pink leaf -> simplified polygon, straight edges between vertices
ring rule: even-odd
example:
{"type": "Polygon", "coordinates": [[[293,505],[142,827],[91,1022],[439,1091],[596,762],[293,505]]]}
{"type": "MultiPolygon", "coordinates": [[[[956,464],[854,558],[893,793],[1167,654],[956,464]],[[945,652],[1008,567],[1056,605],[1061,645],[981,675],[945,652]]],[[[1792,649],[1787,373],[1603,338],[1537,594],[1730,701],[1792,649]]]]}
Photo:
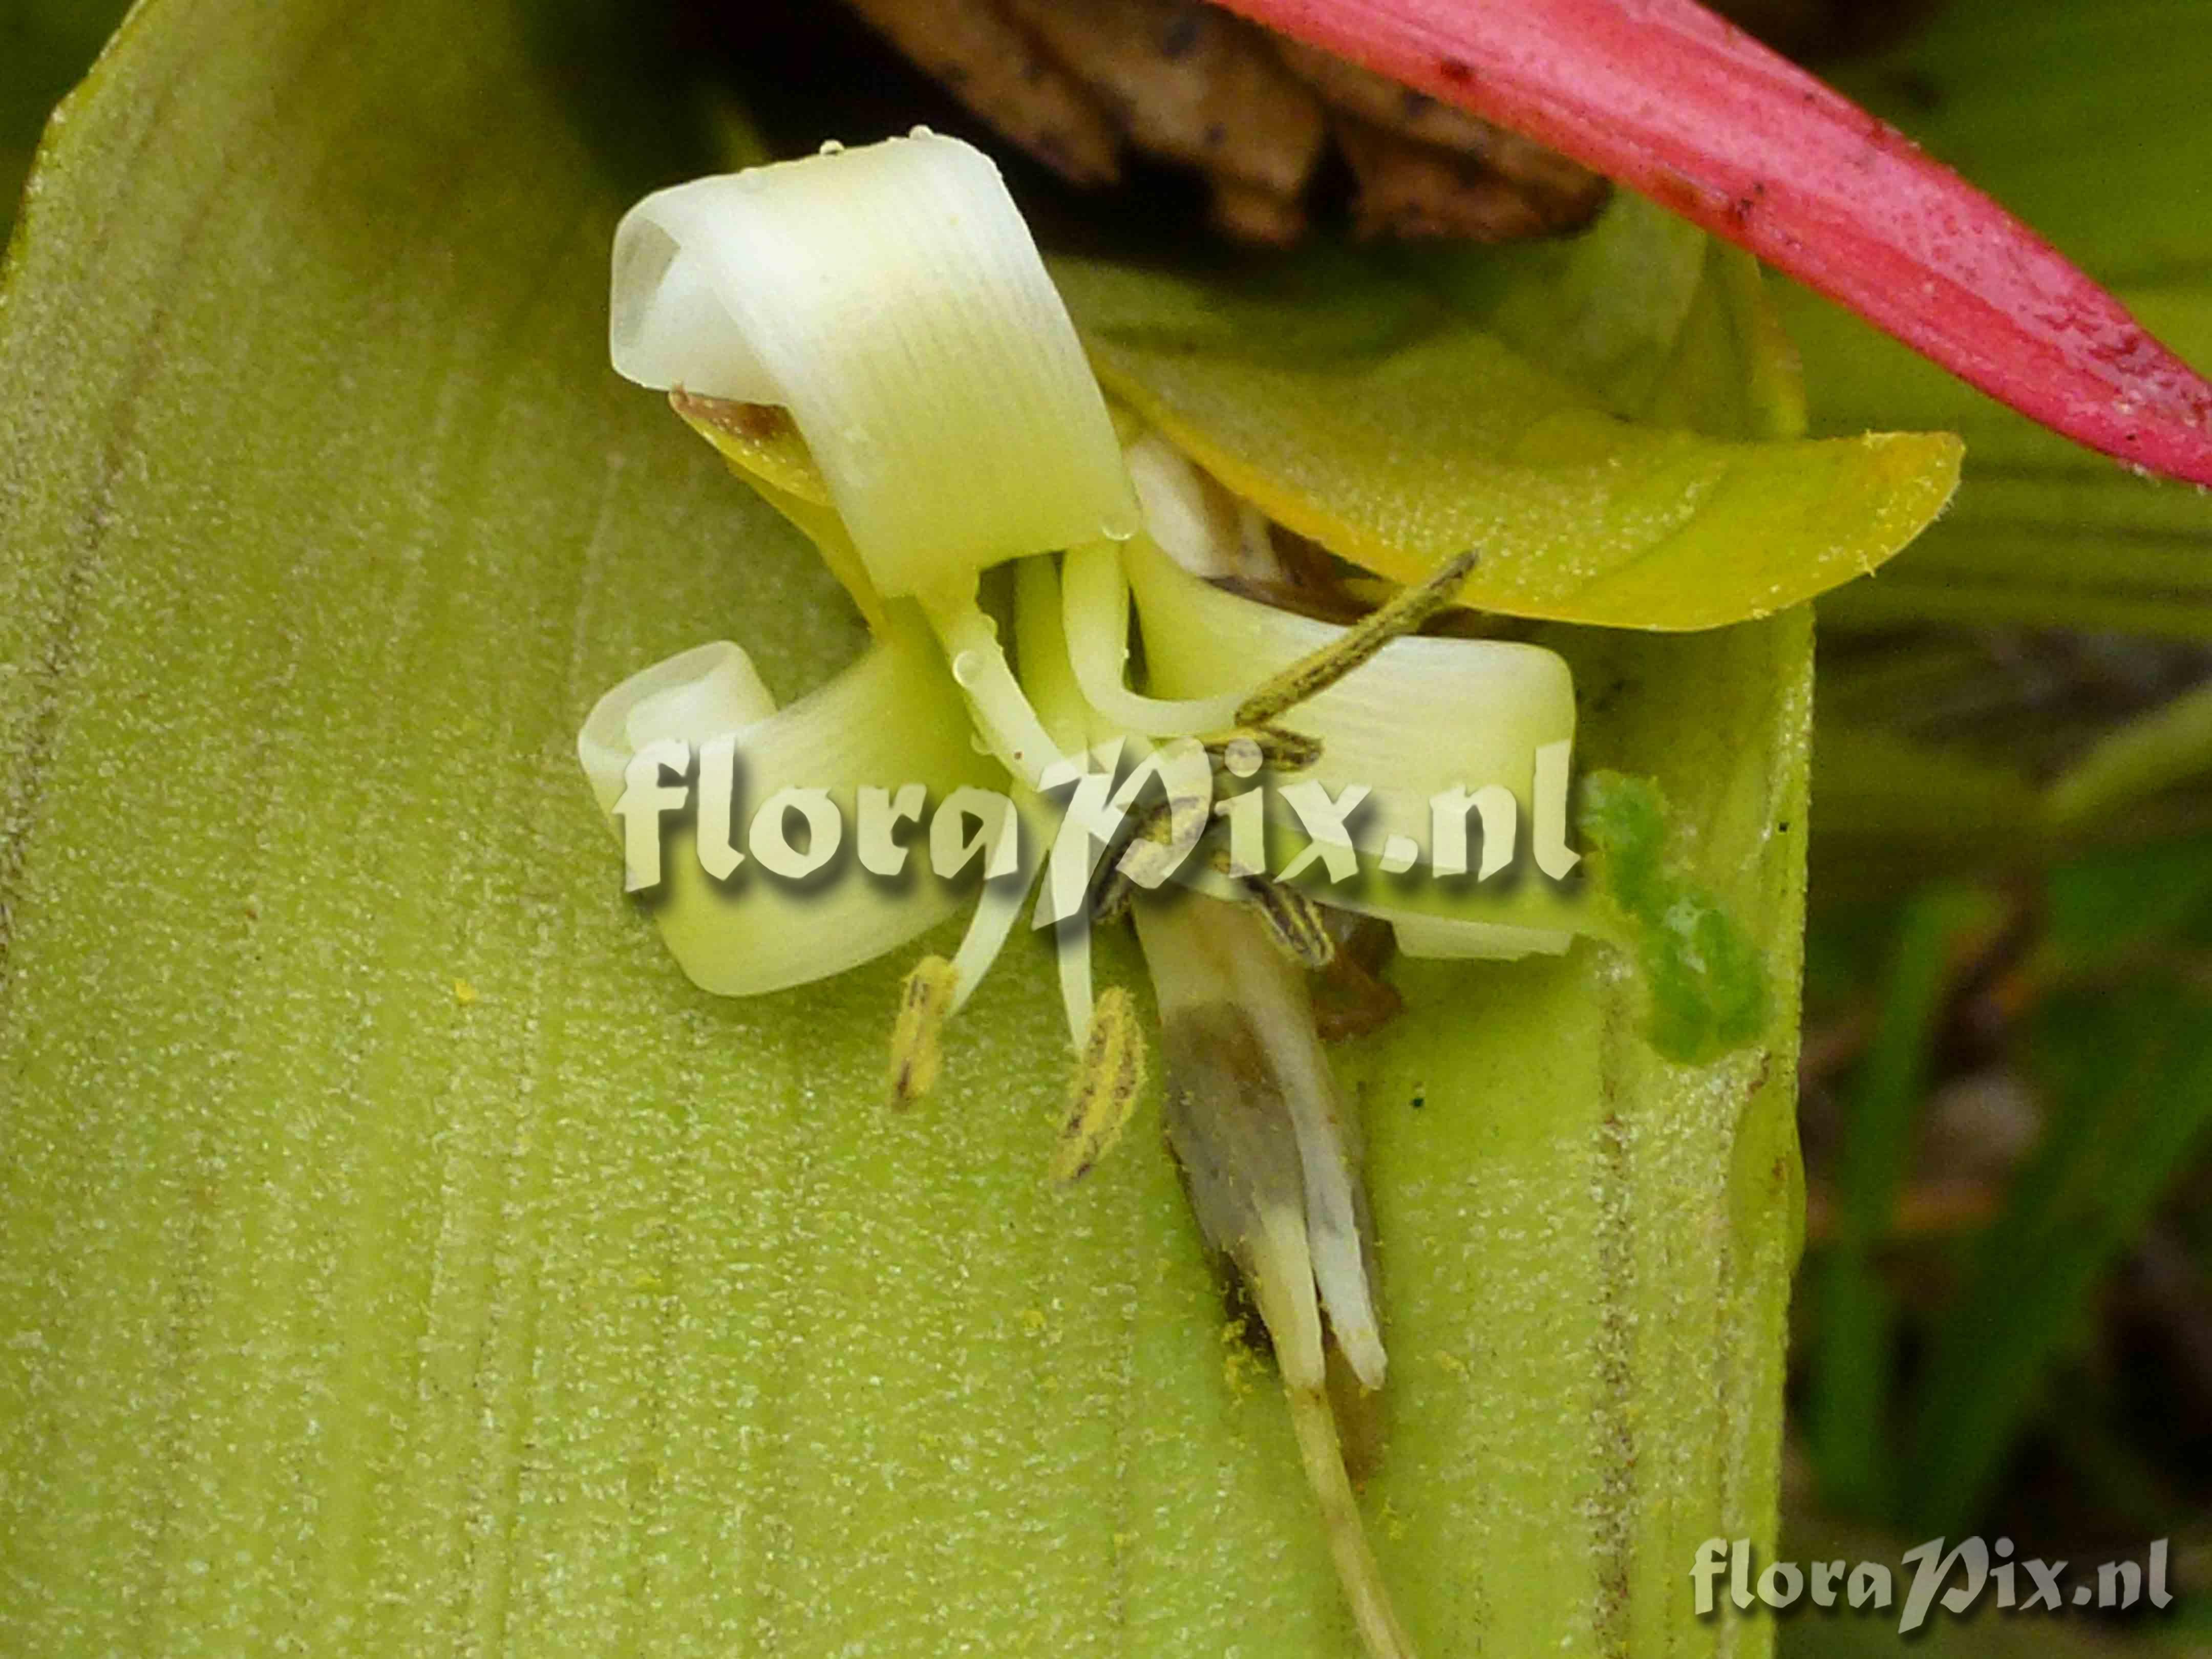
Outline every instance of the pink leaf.
{"type": "Polygon", "coordinates": [[[1826,294],[1993,397],[2056,430],[2134,465],[2212,485],[2212,386],[2147,332],[2120,304],[2018,221],[1889,126],[1689,0],[1219,0],[1231,9],[1548,144],[1641,192],[1826,294]]]}

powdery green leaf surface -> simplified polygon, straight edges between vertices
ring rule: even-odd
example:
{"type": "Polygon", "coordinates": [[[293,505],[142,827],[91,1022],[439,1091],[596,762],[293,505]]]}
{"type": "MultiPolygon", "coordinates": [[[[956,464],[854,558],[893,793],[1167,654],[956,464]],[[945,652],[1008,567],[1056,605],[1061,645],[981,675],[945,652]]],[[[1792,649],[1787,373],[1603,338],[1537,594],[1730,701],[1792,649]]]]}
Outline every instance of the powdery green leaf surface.
{"type": "MultiPolygon", "coordinates": [[[[815,555],[665,410],[606,370],[603,312],[607,238],[631,191],[595,135],[648,129],[580,100],[607,59],[499,6],[151,0],[69,112],[25,222],[0,331],[0,1649],[20,1654],[1253,1655],[1345,1659],[1352,1644],[1275,1390],[1225,1360],[1221,1302],[1157,1135],[1142,1129],[1073,1194],[1044,1180],[1066,1057],[1044,952],[1023,941],[953,1032],[939,1095],[902,1116],[878,1103],[896,960],[824,987],[736,1004],[692,991],[619,892],[619,859],[571,757],[574,730],[596,694],[643,663],[720,634],[745,643],[781,696],[818,683],[860,647],[862,631],[815,555]]],[[[1622,958],[1586,944],[1559,962],[1401,968],[1407,1015],[1343,1057],[1368,1120],[1393,1374],[1368,1516],[1421,1653],[1762,1651],[1770,1627],[1689,1619],[1687,1562],[1707,1535],[1772,1535],[1785,1286],[1795,1248],[1794,1009],[1709,1067],[1672,1066],[1642,1043],[1643,991],[1622,958]]],[[[1655,775],[1670,803],[1674,854],[1762,945],[1775,986],[1796,982],[1809,639],[1802,614],[1695,637],[1574,635],[1586,763],[1655,775]]]]}
{"type": "Polygon", "coordinates": [[[4,235],[15,211],[18,198],[41,131],[52,107],[94,58],[124,9],[118,0],[9,0],[0,10],[0,235],[4,235]]]}
{"type": "Polygon", "coordinates": [[[1782,332],[1770,290],[1755,260],[1632,191],[1617,187],[1605,212],[1583,235],[1489,246],[1441,242],[1397,250],[1395,260],[1446,297],[1458,312],[1525,359],[1567,380],[1617,415],[1722,438],[1796,439],[1805,435],[1804,398],[1796,349],[1782,332]]]}
{"type": "Polygon", "coordinates": [[[1445,307],[1340,293],[1333,284],[1315,294],[1231,295],[1159,274],[1065,261],[1055,269],[1104,384],[1232,489],[1337,554],[1399,580],[1412,580],[1471,545],[1483,556],[1463,591],[1468,603],[1510,614],[1621,627],[1694,630],[1771,614],[1875,568],[1932,520],[1955,486],[1960,447],[1948,433],[1884,433],[1826,441],[1729,441],[1630,422],[1445,307]],[[1346,328],[1346,311],[1370,326],[1346,328]]]}
{"type": "Polygon", "coordinates": [[[1626,921],[1651,1003],[1646,1038],[1663,1057],[1686,1062],[1709,1059],[1757,1040],[1769,1024],[1771,990],[1765,977],[1768,964],[1757,943],[1743,933],[1727,907],[1716,902],[1670,861],[1665,800],[1648,780],[1602,773],[1586,777],[1580,826],[1592,849],[1605,892],[1626,921]]]}

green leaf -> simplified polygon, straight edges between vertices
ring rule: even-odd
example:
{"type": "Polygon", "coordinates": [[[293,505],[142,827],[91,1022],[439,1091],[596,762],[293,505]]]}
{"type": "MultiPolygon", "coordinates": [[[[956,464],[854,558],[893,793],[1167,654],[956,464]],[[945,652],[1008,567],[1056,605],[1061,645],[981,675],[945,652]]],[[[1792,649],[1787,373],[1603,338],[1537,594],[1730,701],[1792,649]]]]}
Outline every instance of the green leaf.
{"type": "Polygon", "coordinates": [[[1953,1533],[1977,1516],[2008,1449],[2035,1406],[2054,1357],[2114,1260],[2142,1232],[2154,1205],[2212,1130],[2212,998],[2184,977],[2162,973],[2136,977],[2121,996],[2085,989],[2052,997],[2035,1018],[2033,1055],[2055,1109],[2031,1158],[2016,1177],[2004,1210],[1975,1244],[1957,1305],[1935,1334],[1908,1455],[1913,1486],[1902,1498],[1903,1518],[1912,1528],[1953,1533]]]}
{"type": "MultiPolygon", "coordinates": [[[[2191,0],[2027,0],[2027,3],[1948,6],[1907,46],[1855,71],[1841,84],[2039,227],[2062,251],[2108,285],[2150,331],[2195,365],[2212,364],[2212,223],[2203,213],[2201,183],[2212,162],[2212,136],[2201,111],[2212,45],[2191,0]]],[[[2012,413],[1812,295],[1782,284],[1782,307],[1803,352],[1816,431],[1838,434],[1903,423],[1956,429],[1967,440],[1966,479],[1953,510],[1875,581],[1854,585],[1823,600],[1823,615],[1840,625],[1886,627],[1919,618],[2110,629],[2200,640],[2212,637],[2212,502],[2203,490],[2141,479],[2012,413]]]]}
{"type": "Polygon", "coordinates": [[[2185,939],[2212,914],[2212,836],[2200,836],[2088,854],[2049,872],[2045,892],[2047,950],[2063,971],[2075,975],[2107,971],[2179,933],[2185,939]]]}
{"type": "MultiPolygon", "coordinates": [[[[26,219],[0,331],[0,1646],[11,1652],[637,1653],[1247,1652],[1341,1659],[1352,1642],[1279,1398],[1221,1345],[1221,1297],[1158,1138],[1139,1133],[1073,1194],[1045,1181],[1066,1059],[1048,953],[1024,942],[953,1030],[938,1096],[903,1115],[879,1107],[896,960],[809,990],[726,1003],[689,988],[632,908],[570,751],[590,702],[634,667],[719,634],[744,643],[787,699],[849,660],[864,631],[815,554],[654,399],[617,383],[604,362],[607,243],[678,104],[628,75],[625,17],[407,0],[386,7],[147,0],[68,112],[26,219]]],[[[1708,1535],[1771,1537],[1778,1473],[1783,1316],[1798,1207],[1789,996],[1751,1046],[1703,1066],[1666,1062],[1638,1038],[1642,988],[1598,945],[1553,962],[1402,968],[1406,1015],[1342,1057],[1365,1109],[1393,1375],[1367,1508],[1383,1565],[1426,1659],[1558,1647],[1761,1651],[1770,1632],[1692,1620],[1686,1564],[1708,1535]]],[[[1694,637],[1572,634],[1588,761],[1654,776],[1693,875],[1756,939],[1775,987],[1796,982],[1810,630],[1797,613],[1694,637]]]]}
{"type": "Polygon", "coordinates": [[[2199,194],[2208,142],[2202,120],[2205,69],[2212,53],[2194,0],[1966,0],[1935,15],[1887,54],[1839,69],[1836,82],[2014,210],[2029,216],[2039,231],[2103,279],[2140,289],[2168,276],[2201,274],[2212,257],[2212,231],[2199,194]]]}
{"type": "Polygon", "coordinates": [[[1492,249],[1446,242],[1398,250],[1395,259],[1438,290],[1469,320],[1624,417],[1724,438],[1801,438],[1804,434],[1803,394],[1795,349],[1784,336],[1755,260],[1630,191],[1617,188],[1608,206],[1588,232],[1572,238],[1525,241],[1492,249]]]}
{"type": "MultiPolygon", "coordinates": [[[[2200,641],[2212,638],[2212,500],[2190,486],[2139,478],[2044,431],[1937,371],[1822,301],[1798,292],[1784,296],[1784,311],[1804,355],[1817,432],[1850,434],[1875,422],[1948,425],[1965,437],[1969,459],[1955,507],[1875,580],[1839,589],[1822,599],[1823,616],[1843,628],[1889,628],[1919,621],[2020,624],[2128,632],[2200,641]]],[[[2160,337],[2193,362],[2212,362],[2212,274],[2196,287],[2118,288],[2121,298],[2160,337]]]]}
{"type": "Polygon", "coordinates": [[[2070,826],[2111,817],[2178,785],[2212,779],[2212,684],[2208,682],[2106,734],[2049,787],[2045,807],[2055,824],[2070,826]]]}
{"type": "Polygon", "coordinates": [[[1054,267],[1103,383],[1234,490],[1334,553],[1399,580],[1413,580],[1471,545],[1483,556],[1463,592],[1468,603],[1510,614],[1622,627],[1694,629],[1768,615],[1865,573],[1905,544],[1942,509],[1955,483],[1960,447],[1948,434],[1883,434],[1835,441],[1729,442],[1629,422],[1421,292],[1334,264],[1268,291],[1229,291],[1164,275],[1065,260],[1054,267]]]}
{"type": "Polygon", "coordinates": [[[1938,873],[1978,878],[2009,867],[2032,867],[2049,856],[2051,847],[2037,787],[2016,768],[1951,745],[1918,742],[1875,723],[1833,713],[1824,681],[1822,712],[1814,738],[1814,788],[1820,805],[1813,853],[1814,890],[1821,902],[1905,892],[1938,873]]]}
{"type": "Polygon", "coordinates": [[[1892,1501],[1887,1422],[1897,1317],[1896,1296],[1878,1270],[1875,1252],[1891,1224],[1911,1161],[1915,1109],[1924,1097],[1936,1024],[1951,988],[1956,944],[1968,933],[1990,927],[1993,906],[1985,894],[1938,887],[1927,890],[1905,904],[1883,988],[1875,1032],[1851,1087],[1845,1136],[1836,1165],[1838,1206],[1838,1236],[1817,1262],[1818,1346],[1805,1427],[1825,1503],[1857,1514],[1882,1514],[1892,1501]]]}

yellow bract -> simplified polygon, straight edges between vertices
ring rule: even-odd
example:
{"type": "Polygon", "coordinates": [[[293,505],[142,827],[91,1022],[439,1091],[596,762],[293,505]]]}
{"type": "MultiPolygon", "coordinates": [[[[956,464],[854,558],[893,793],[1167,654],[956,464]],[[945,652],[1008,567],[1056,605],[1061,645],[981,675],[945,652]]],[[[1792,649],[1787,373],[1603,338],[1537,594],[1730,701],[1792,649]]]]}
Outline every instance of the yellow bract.
{"type": "Polygon", "coordinates": [[[1949,434],[1881,434],[1828,441],[1732,441],[1625,421],[1468,322],[1414,313],[1374,329],[1319,333],[1313,307],[1230,299],[1197,308],[1176,278],[1064,262],[1054,267],[1103,384],[1239,496],[1339,556],[1399,581],[1413,582],[1468,546],[1483,556],[1461,594],[1464,603],[1506,614],[1617,627],[1684,631],[1723,625],[1784,610],[1877,567],[1932,521],[1955,489],[1962,446],[1949,434]]]}

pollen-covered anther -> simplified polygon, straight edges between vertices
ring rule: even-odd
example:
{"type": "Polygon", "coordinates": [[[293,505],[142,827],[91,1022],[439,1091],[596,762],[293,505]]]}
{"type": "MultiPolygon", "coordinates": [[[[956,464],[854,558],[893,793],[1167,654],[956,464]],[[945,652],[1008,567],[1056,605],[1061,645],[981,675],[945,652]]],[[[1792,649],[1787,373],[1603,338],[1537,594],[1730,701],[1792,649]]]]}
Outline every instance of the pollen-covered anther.
{"type": "Polygon", "coordinates": [[[1460,589],[1480,558],[1477,550],[1468,550],[1447,562],[1420,583],[1405,588],[1385,605],[1351,627],[1326,648],[1295,662],[1261,684],[1238,707],[1237,718],[1241,726],[1259,726],[1334,685],[1397,639],[1419,630],[1431,619],[1455,603],[1460,589]]]}
{"type": "Polygon", "coordinates": [[[1272,943],[1286,956],[1306,968],[1317,971],[1328,968],[1336,957],[1336,940],[1322,907],[1295,886],[1255,878],[1244,883],[1249,902],[1272,943]]]}
{"type": "Polygon", "coordinates": [[[1129,819],[1102,859],[1090,908],[1093,921],[1108,925],[1124,917],[1138,888],[1154,889],[1172,876],[1204,833],[1210,796],[1179,793],[1149,804],[1141,813],[1129,819]]]}
{"type": "Polygon", "coordinates": [[[891,1040],[888,1085],[890,1103],[902,1108],[926,1096],[935,1085],[941,1064],[940,1034],[953,1006],[959,977],[950,960],[935,955],[924,957],[905,978],[891,1040]]]}
{"type": "Polygon", "coordinates": [[[1055,1181],[1070,1183],[1086,1175],[1115,1144],[1131,1116],[1146,1077],[1146,1048],[1133,1000],[1126,988],[1115,986],[1100,994],[1079,1057],[1067,1114],[1050,1169],[1055,1181]]]}
{"type": "Polygon", "coordinates": [[[1309,770],[1320,762],[1324,750],[1319,738],[1277,726],[1263,723],[1240,726],[1204,739],[1205,747],[1216,765],[1239,777],[1251,776],[1262,766],[1279,774],[1309,770]],[[1244,757],[1249,756],[1253,763],[1244,764],[1244,757]]]}

